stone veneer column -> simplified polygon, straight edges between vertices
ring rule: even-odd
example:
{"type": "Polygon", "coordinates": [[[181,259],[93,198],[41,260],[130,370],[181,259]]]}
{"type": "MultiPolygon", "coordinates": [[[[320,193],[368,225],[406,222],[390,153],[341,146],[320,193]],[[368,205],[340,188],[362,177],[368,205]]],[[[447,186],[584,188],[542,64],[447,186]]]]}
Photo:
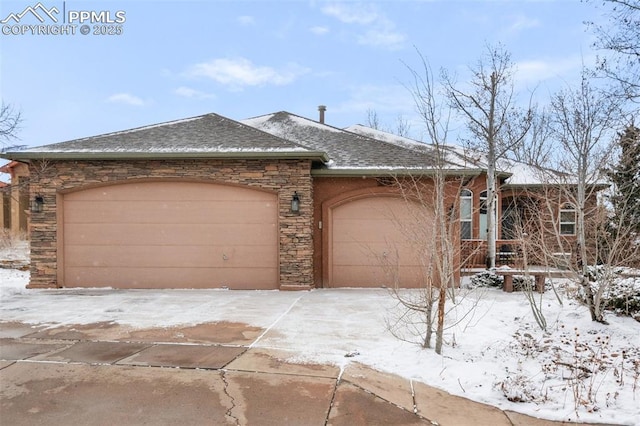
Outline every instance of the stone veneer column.
{"type": "Polygon", "coordinates": [[[58,215],[58,203],[63,199],[61,194],[86,187],[142,179],[188,179],[214,183],[243,185],[277,192],[279,201],[279,231],[280,289],[310,289],[313,284],[313,238],[312,234],[313,214],[313,198],[310,160],[234,160],[204,159],[200,160],[159,160],[141,161],[137,160],[89,161],[51,161],[33,162],[30,167],[30,200],[40,194],[44,199],[43,212],[31,214],[30,234],[31,238],[31,275],[30,288],[48,288],[57,287],[58,215]],[[290,212],[291,199],[295,191],[300,196],[301,204],[300,215],[290,212]]]}

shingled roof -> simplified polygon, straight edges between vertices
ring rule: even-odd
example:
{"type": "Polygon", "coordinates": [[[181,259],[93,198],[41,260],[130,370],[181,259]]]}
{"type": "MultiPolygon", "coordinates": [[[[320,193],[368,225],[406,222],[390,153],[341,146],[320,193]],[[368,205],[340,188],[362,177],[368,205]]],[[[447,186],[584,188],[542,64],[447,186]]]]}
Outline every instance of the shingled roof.
{"type": "MultiPolygon", "coordinates": [[[[502,188],[517,187],[521,186],[526,187],[539,186],[545,183],[545,176],[562,173],[548,169],[544,169],[522,162],[511,159],[504,158],[499,160],[497,165],[499,176],[507,179],[502,188]]],[[[487,160],[486,155],[470,148],[466,148],[456,145],[447,144],[443,146],[443,150],[448,152],[447,159],[453,163],[461,164],[461,167],[472,168],[483,170],[487,170],[487,160]]],[[[386,141],[409,149],[422,151],[431,145],[408,138],[360,125],[353,125],[345,128],[345,130],[360,134],[377,139],[386,141]]]]}
{"type": "Polygon", "coordinates": [[[321,162],[329,160],[324,152],[311,150],[303,146],[213,113],[204,115],[132,129],[11,152],[4,153],[3,157],[19,160],[24,159],[49,158],[72,159],[86,158],[107,159],[134,158],[185,158],[224,157],[261,158],[265,157],[282,158],[306,158],[315,159],[321,162]]]}
{"type": "MultiPolygon", "coordinates": [[[[277,113],[260,116],[241,121],[249,125],[315,150],[326,152],[330,158],[329,162],[318,169],[314,170],[314,174],[375,174],[407,171],[412,173],[421,172],[428,173],[433,171],[437,164],[437,159],[435,151],[425,143],[421,150],[413,150],[396,144],[337,128],[286,112],[282,111],[277,113]]],[[[459,172],[470,170],[458,164],[447,162],[444,167],[459,172]]]]}

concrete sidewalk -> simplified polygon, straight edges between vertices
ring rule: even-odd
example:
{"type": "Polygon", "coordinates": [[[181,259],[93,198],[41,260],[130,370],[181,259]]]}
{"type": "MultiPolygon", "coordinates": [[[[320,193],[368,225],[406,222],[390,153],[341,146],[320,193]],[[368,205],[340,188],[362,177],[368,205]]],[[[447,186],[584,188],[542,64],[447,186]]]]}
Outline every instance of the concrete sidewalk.
{"type": "Polygon", "coordinates": [[[350,363],[343,372],[334,366],[299,364],[283,361],[293,355],[280,350],[250,347],[262,329],[241,324],[221,322],[181,328],[133,330],[112,323],[60,327],[52,329],[35,328],[21,323],[0,323],[0,418],[2,424],[13,425],[110,425],[114,424],[195,425],[418,425],[557,425],[561,424],[498,409],[453,395],[427,385],[376,371],[357,363],[350,363]]]}

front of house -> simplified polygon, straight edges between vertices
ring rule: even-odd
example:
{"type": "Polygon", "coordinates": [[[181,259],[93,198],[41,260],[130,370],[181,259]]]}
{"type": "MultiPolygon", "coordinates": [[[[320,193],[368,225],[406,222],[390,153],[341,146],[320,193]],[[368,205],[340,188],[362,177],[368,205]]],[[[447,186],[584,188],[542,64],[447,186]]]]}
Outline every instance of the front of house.
{"type": "MultiPolygon", "coordinates": [[[[436,160],[432,147],[407,140],[384,140],[392,136],[358,126],[344,130],[281,111],[239,122],[214,114],[2,154],[6,158],[29,165],[31,264],[31,287],[208,288],[293,290],[328,287],[420,287],[429,273],[430,239],[434,215],[428,200],[406,196],[393,183],[404,177],[431,187],[436,160]]],[[[447,193],[448,199],[460,200],[460,234],[463,240],[482,240],[482,212],[472,207],[467,218],[465,197],[470,194],[470,207],[478,205],[485,182],[484,168],[462,156],[453,154],[444,159],[448,174],[465,183],[464,191],[447,193]]],[[[457,279],[463,258],[458,254],[455,267],[457,279]]]]}

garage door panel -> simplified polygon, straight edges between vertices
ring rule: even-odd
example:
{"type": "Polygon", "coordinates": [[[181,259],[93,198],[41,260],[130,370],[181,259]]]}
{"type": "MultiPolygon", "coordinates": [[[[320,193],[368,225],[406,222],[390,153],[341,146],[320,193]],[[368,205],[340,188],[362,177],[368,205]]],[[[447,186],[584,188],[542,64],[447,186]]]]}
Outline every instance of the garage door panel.
{"type": "MultiPolygon", "coordinates": [[[[337,278],[334,284],[337,287],[393,287],[397,273],[398,272],[389,270],[379,266],[337,266],[335,271],[337,278]]],[[[424,269],[419,267],[404,267],[400,276],[400,281],[401,287],[408,288],[417,288],[422,286],[424,269]]]]}
{"type": "MultiPolygon", "coordinates": [[[[384,240],[384,235],[380,233],[386,226],[387,221],[383,220],[374,220],[368,219],[356,220],[358,219],[348,220],[343,219],[341,220],[334,220],[334,230],[336,241],[349,241],[349,239],[353,238],[353,234],[360,236],[363,236],[367,235],[370,240],[384,240]]],[[[393,233],[395,234],[395,228],[393,233]]]]}
{"type": "Polygon", "coordinates": [[[271,245],[257,246],[213,246],[199,247],[187,246],[183,247],[167,246],[121,246],[115,255],[109,246],[69,246],[65,247],[65,258],[70,259],[65,263],[69,267],[152,267],[157,266],[157,258],[163,258],[167,260],[162,267],[180,267],[195,268],[206,267],[211,268],[244,267],[243,260],[249,257],[254,259],[253,263],[254,267],[270,268],[277,260],[273,255],[273,251],[271,245]]]}
{"type": "Polygon", "coordinates": [[[398,257],[403,259],[403,265],[420,265],[422,261],[418,258],[418,254],[413,246],[404,244],[400,244],[390,245],[386,243],[375,242],[371,243],[351,242],[353,243],[342,243],[336,246],[333,253],[335,265],[355,265],[359,264],[368,265],[378,265],[382,262],[386,262],[389,264],[395,264],[398,257]]]}
{"type": "Polygon", "coordinates": [[[344,203],[331,210],[331,243],[329,249],[330,285],[336,287],[367,287],[392,286],[398,280],[400,287],[418,287],[422,284],[424,272],[428,269],[422,265],[429,261],[430,228],[433,222],[429,211],[416,203],[410,203],[399,197],[377,197],[373,196],[344,203]]]}
{"type": "Polygon", "coordinates": [[[425,210],[417,203],[394,197],[387,197],[383,196],[377,197],[374,196],[349,202],[339,206],[335,209],[336,219],[351,219],[357,217],[363,220],[390,220],[394,219],[405,220],[410,220],[425,210]],[[375,199],[377,201],[370,202],[375,199]],[[363,208],[364,204],[367,207],[363,208]]]}
{"type": "Polygon", "coordinates": [[[336,224],[334,221],[334,241],[339,242],[350,242],[357,238],[360,242],[364,239],[369,242],[395,240],[401,235],[404,239],[410,239],[415,235],[421,233],[421,230],[416,229],[414,224],[406,223],[400,223],[385,221],[372,220],[358,221],[347,221],[343,220],[336,224]]]}
{"type": "MultiPolygon", "coordinates": [[[[127,268],[123,267],[97,268],[69,267],[66,272],[66,285],[70,287],[113,287],[114,283],[118,283],[118,288],[184,288],[185,268],[127,268]]],[[[220,288],[225,287],[235,289],[273,289],[273,281],[276,277],[273,268],[252,268],[248,270],[244,268],[231,268],[222,270],[218,268],[190,268],[188,272],[189,288],[220,288]]]]}
{"type": "Polygon", "coordinates": [[[274,204],[261,201],[239,201],[232,203],[225,201],[180,201],[176,202],[160,201],[143,201],[138,200],[126,202],[126,210],[121,203],[115,203],[111,201],[69,201],[67,205],[68,211],[65,215],[65,223],[107,223],[116,221],[120,223],[164,223],[171,224],[194,223],[222,223],[226,224],[241,223],[265,223],[273,220],[270,214],[274,209],[274,204]]]}
{"type": "Polygon", "coordinates": [[[65,201],[73,201],[77,200],[88,201],[130,201],[151,200],[164,201],[168,199],[176,201],[190,200],[197,201],[217,200],[226,201],[241,201],[250,198],[254,200],[273,201],[273,193],[245,187],[229,185],[216,185],[215,191],[211,191],[211,183],[195,182],[165,182],[152,182],[128,183],[92,188],[77,192],[65,194],[65,201]]]}
{"type": "Polygon", "coordinates": [[[192,182],[134,182],[90,189],[63,195],[63,272],[59,281],[65,286],[103,286],[133,288],[197,288],[226,286],[230,288],[277,288],[279,276],[278,267],[278,206],[276,194],[244,187],[192,182]]]}
{"type": "Polygon", "coordinates": [[[213,244],[232,243],[240,245],[253,244],[272,244],[276,234],[275,224],[268,227],[253,224],[241,225],[180,225],[168,226],[164,224],[75,224],[72,231],[65,238],[65,244],[76,245],[138,245],[143,240],[145,245],[200,246],[205,246],[213,244]]]}

